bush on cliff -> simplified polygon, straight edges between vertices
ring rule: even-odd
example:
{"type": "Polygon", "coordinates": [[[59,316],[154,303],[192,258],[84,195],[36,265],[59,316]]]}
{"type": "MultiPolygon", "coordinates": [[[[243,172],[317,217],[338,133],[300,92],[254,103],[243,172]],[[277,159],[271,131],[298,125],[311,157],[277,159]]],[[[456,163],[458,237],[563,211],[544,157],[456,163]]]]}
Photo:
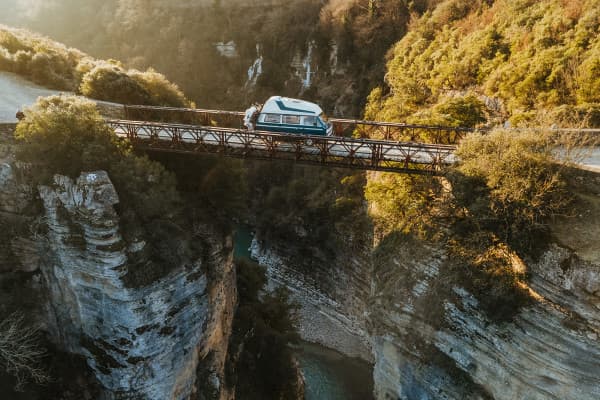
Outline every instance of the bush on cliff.
{"type": "Polygon", "coordinates": [[[369,213],[375,223],[376,229],[379,233],[384,234],[394,231],[398,231],[406,233],[411,232],[424,235],[431,228],[431,210],[430,206],[439,191],[439,186],[436,180],[428,176],[419,176],[380,172],[378,173],[370,173],[365,189],[364,195],[369,204],[369,213]]]}
{"type": "Polygon", "coordinates": [[[87,97],[126,104],[142,104],[164,106],[186,107],[190,105],[179,88],[170,82],[161,74],[153,70],[142,72],[134,70],[127,71],[117,64],[113,63],[100,63],[83,76],[80,87],[80,92],[87,97]]]}
{"type": "Polygon", "coordinates": [[[147,157],[135,156],[125,142],[117,138],[113,131],[104,123],[93,102],[74,96],[54,96],[40,99],[31,107],[25,110],[26,118],[18,124],[15,135],[19,145],[17,151],[18,160],[32,165],[34,184],[49,184],[55,174],[61,174],[76,178],[83,171],[106,170],[118,191],[124,212],[129,211],[133,212],[145,222],[157,217],[163,217],[172,213],[173,205],[178,202],[175,178],[158,163],[150,161],[147,157]]]}
{"type": "MultiPolygon", "coordinates": [[[[444,0],[437,2],[434,9],[413,20],[406,35],[397,43],[390,53],[386,77],[387,89],[373,92],[367,109],[369,119],[405,121],[416,113],[435,110],[448,97],[464,96],[464,93],[475,93],[492,107],[491,122],[501,122],[508,117],[513,124],[543,123],[546,114],[556,108],[565,105],[586,107],[600,102],[599,96],[600,12],[596,0],[553,1],[502,0],[486,1],[444,0]]],[[[591,118],[584,119],[588,123],[594,122],[591,118]]]]}
{"type": "Polygon", "coordinates": [[[485,220],[492,220],[494,224],[501,224],[508,239],[514,237],[524,241],[527,234],[541,228],[549,217],[564,211],[570,198],[566,190],[566,181],[561,171],[561,167],[553,155],[554,144],[548,136],[535,132],[513,132],[502,130],[497,130],[486,135],[474,134],[464,139],[460,144],[456,152],[461,161],[457,171],[465,177],[472,185],[467,186],[457,183],[455,194],[459,202],[468,212],[485,220]],[[482,196],[486,196],[486,201],[482,202],[482,196]]]}
{"type": "Polygon", "coordinates": [[[86,96],[91,98],[95,98],[100,100],[113,101],[126,104],[146,104],[150,103],[150,95],[140,83],[128,75],[123,69],[115,65],[108,64],[96,66],[83,77],[80,89],[81,93],[86,96]]]}

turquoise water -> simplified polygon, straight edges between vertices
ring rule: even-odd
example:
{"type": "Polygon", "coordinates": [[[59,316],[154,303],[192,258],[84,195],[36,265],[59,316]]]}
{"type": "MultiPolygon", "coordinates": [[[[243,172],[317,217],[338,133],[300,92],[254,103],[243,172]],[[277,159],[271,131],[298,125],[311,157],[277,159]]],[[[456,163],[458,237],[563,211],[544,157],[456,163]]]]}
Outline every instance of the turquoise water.
{"type": "MultiPolygon", "coordinates": [[[[323,346],[307,342],[301,342],[296,353],[305,381],[305,400],[373,400],[372,391],[373,387],[372,374],[372,367],[364,361],[348,357],[323,346]]],[[[252,240],[252,236],[249,227],[239,227],[234,236],[234,258],[251,259],[248,249],[252,240]]]]}
{"type": "Polygon", "coordinates": [[[234,245],[233,254],[235,259],[243,259],[250,260],[250,254],[249,249],[252,239],[252,235],[249,227],[241,226],[236,231],[234,235],[234,245]]]}
{"type": "Polygon", "coordinates": [[[373,387],[372,370],[370,365],[361,360],[350,358],[328,348],[315,344],[305,342],[300,345],[300,350],[297,355],[300,366],[305,378],[305,400],[366,400],[373,399],[372,393],[373,387]]]}

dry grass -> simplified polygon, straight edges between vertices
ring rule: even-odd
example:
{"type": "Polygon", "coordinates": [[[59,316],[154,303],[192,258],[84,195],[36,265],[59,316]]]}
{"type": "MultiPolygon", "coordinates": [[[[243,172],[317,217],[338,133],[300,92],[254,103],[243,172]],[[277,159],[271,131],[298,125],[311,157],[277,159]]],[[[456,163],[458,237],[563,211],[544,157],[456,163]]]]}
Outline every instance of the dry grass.
{"type": "Polygon", "coordinates": [[[585,0],[561,0],[561,3],[564,10],[564,16],[572,21],[578,21],[581,16],[583,12],[584,4],[585,0]]]}

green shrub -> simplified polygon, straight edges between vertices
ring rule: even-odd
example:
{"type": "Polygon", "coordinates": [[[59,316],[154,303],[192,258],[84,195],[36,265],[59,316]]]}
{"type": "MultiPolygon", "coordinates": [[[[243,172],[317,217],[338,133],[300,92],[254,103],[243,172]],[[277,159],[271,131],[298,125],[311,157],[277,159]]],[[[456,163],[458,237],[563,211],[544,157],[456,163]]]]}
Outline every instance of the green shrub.
{"type": "Polygon", "coordinates": [[[31,47],[27,45],[20,40],[12,33],[6,30],[0,29],[0,46],[6,49],[10,53],[15,53],[20,50],[25,51],[30,51],[31,47]]]}
{"type": "MultiPolygon", "coordinates": [[[[83,75],[79,91],[85,96],[101,100],[117,102],[127,104],[139,104],[180,107],[186,107],[190,105],[181,91],[177,86],[171,83],[161,74],[153,70],[142,72],[135,70],[126,71],[120,65],[113,63],[98,64],[83,75]]],[[[78,69],[82,73],[89,68],[81,64],[78,69]]]]}
{"type": "Polygon", "coordinates": [[[447,100],[439,103],[434,107],[434,111],[442,115],[447,115],[451,121],[450,126],[474,127],[486,121],[485,106],[483,102],[473,95],[467,95],[469,96],[453,98],[447,100]]]}
{"type": "Polygon", "coordinates": [[[600,103],[600,40],[598,40],[595,47],[584,61],[580,64],[577,80],[580,89],[578,92],[578,100],[583,103],[600,103]]]}
{"type": "MultiPolygon", "coordinates": [[[[464,139],[455,153],[461,159],[458,172],[469,178],[479,180],[489,191],[489,215],[478,214],[482,218],[491,218],[502,224],[507,235],[515,234],[521,236],[540,228],[548,218],[564,210],[569,201],[570,197],[566,191],[566,184],[559,164],[553,155],[553,145],[549,138],[537,132],[513,132],[498,130],[486,135],[473,134],[464,139]]],[[[465,203],[473,204],[478,199],[473,199],[465,203]]]]}
{"type": "Polygon", "coordinates": [[[565,128],[571,127],[592,128],[600,128],[600,103],[592,103],[590,104],[582,104],[577,106],[571,105],[565,105],[555,108],[550,114],[545,122],[545,125],[551,124],[555,124],[560,127],[565,128]]]}
{"type": "Polygon", "coordinates": [[[97,111],[94,103],[81,98],[64,96],[52,96],[45,98],[41,98],[31,107],[25,110],[26,118],[19,123],[16,129],[15,135],[20,144],[17,150],[17,155],[20,160],[35,165],[37,183],[49,183],[53,175],[57,173],[75,178],[83,171],[98,169],[107,169],[121,157],[127,154],[127,150],[118,140],[114,134],[103,121],[97,111]]]}
{"type": "Polygon", "coordinates": [[[151,69],[143,72],[132,70],[128,74],[139,83],[150,95],[150,103],[158,106],[189,107],[190,103],[186,99],[182,91],[174,84],[168,81],[165,76],[151,69]]]}
{"type": "Polygon", "coordinates": [[[169,173],[159,163],[151,161],[147,158],[135,156],[125,142],[117,138],[113,131],[104,123],[93,102],[79,97],[71,96],[53,96],[45,98],[41,98],[31,107],[25,110],[26,118],[17,125],[15,136],[19,143],[17,156],[20,161],[32,164],[34,184],[49,184],[54,174],[61,174],[76,178],[82,171],[107,170],[119,194],[124,215],[133,218],[139,218],[144,222],[160,217],[168,218],[172,214],[179,199],[173,174],[169,173]]]}
{"type": "Polygon", "coordinates": [[[83,77],[80,88],[80,92],[85,96],[101,100],[117,102],[127,104],[151,104],[151,95],[138,81],[130,76],[123,70],[117,66],[109,64],[104,64],[95,67],[83,77]]]}
{"type": "Polygon", "coordinates": [[[389,173],[376,173],[370,175],[365,188],[365,198],[369,203],[369,214],[378,228],[383,232],[399,231],[404,232],[413,232],[419,234],[428,233],[430,224],[430,205],[437,190],[437,182],[429,176],[419,176],[389,173]]]}

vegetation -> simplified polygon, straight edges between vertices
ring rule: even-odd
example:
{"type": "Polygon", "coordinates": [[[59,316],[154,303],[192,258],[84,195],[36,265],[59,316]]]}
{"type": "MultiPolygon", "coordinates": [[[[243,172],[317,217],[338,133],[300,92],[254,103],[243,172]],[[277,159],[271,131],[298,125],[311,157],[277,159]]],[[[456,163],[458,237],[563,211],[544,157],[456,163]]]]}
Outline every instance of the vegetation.
{"type": "Polygon", "coordinates": [[[548,225],[553,217],[567,213],[573,196],[568,191],[563,165],[556,160],[553,153],[556,143],[550,136],[532,132],[517,132],[497,130],[487,134],[473,134],[462,140],[456,153],[462,162],[444,178],[399,176],[390,174],[370,174],[365,193],[383,250],[374,252],[376,260],[383,257],[407,235],[446,245],[453,261],[450,268],[443,272],[448,280],[467,288],[479,301],[481,307],[496,321],[510,321],[521,307],[531,302],[527,284],[527,269],[523,260],[531,260],[540,255],[550,241],[548,225]]]}
{"type": "Polygon", "coordinates": [[[101,57],[117,58],[138,69],[145,69],[150,66],[166,73],[185,89],[186,93],[202,107],[239,109],[255,101],[262,101],[274,94],[301,96],[318,101],[330,112],[359,116],[368,93],[376,86],[382,84],[385,70],[385,54],[393,44],[403,36],[412,13],[421,14],[436,4],[435,0],[338,0],[330,1],[300,0],[274,3],[267,0],[242,0],[182,2],[154,1],[151,8],[146,1],[105,0],[101,5],[91,0],[79,1],[77,7],[64,0],[49,2],[31,0],[26,13],[6,19],[4,23],[18,23],[101,57]],[[314,87],[304,90],[294,67],[307,52],[312,44],[314,87]],[[248,67],[262,55],[262,74],[254,85],[246,85],[248,67]],[[215,44],[234,42],[234,56],[221,56],[215,44]],[[75,26],[70,21],[86,21],[75,26]]]}
{"type": "Polygon", "coordinates": [[[0,26],[0,70],[14,72],[46,87],[79,93],[92,98],[123,103],[187,107],[190,103],[176,85],[172,84],[162,75],[150,68],[145,72],[124,69],[122,65],[115,61],[106,62],[94,59],[79,51],[25,31],[0,26]]]}
{"type": "Polygon", "coordinates": [[[528,132],[518,133],[501,130],[497,130],[487,135],[475,134],[463,140],[455,153],[462,160],[457,172],[466,178],[467,183],[455,185],[455,194],[465,213],[479,216],[480,221],[502,226],[506,240],[523,243],[532,232],[543,227],[548,218],[563,212],[568,204],[569,197],[566,191],[566,182],[559,164],[553,154],[553,143],[548,137],[536,132],[528,132]],[[483,197],[487,200],[487,204],[482,201],[483,197]]]}
{"type": "Polygon", "coordinates": [[[24,385],[30,381],[40,384],[47,382],[50,378],[48,372],[41,367],[41,363],[46,352],[40,343],[41,341],[38,329],[27,325],[22,315],[15,313],[0,321],[0,366],[8,373],[16,378],[16,385],[15,390],[22,390],[24,385]]]}
{"type": "Polygon", "coordinates": [[[308,166],[295,165],[288,162],[277,163],[278,168],[273,168],[272,163],[256,162],[249,165],[247,176],[248,186],[254,189],[250,204],[249,214],[255,222],[260,239],[272,243],[286,243],[293,241],[300,252],[308,251],[312,254],[310,262],[326,263],[345,252],[350,247],[360,247],[364,242],[363,232],[369,232],[370,223],[364,209],[364,201],[363,189],[366,181],[364,175],[359,173],[351,174],[344,170],[334,170],[308,166]]]}
{"type": "Polygon", "coordinates": [[[160,164],[145,157],[138,156],[107,127],[92,102],[75,96],[54,96],[38,99],[37,103],[25,111],[26,118],[18,124],[15,134],[18,142],[17,157],[20,161],[31,164],[34,172],[31,177],[33,185],[52,183],[53,174],[61,174],[75,178],[83,171],[107,170],[119,196],[119,210],[123,232],[127,240],[135,240],[136,236],[146,237],[149,241],[147,257],[136,264],[134,256],[126,280],[128,284],[136,286],[151,282],[181,263],[188,256],[182,244],[177,242],[174,233],[179,231],[181,200],[177,190],[175,177],[160,164]],[[168,239],[163,241],[162,234],[168,239]]]}
{"type": "Polygon", "coordinates": [[[295,326],[294,307],[289,304],[288,295],[284,288],[278,288],[272,293],[262,293],[266,280],[263,269],[257,263],[241,260],[236,262],[237,281],[239,304],[235,315],[227,368],[227,384],[231,387],[235,387],[236,397],[243,400],[264,399],[290,399],[297,398],[299,393],[297,370],[290,344],[297,343],[299,339],[295,326]]]}
{"type": "Polygon", "coordinates": [[[440,194],[441,188],[438,181],[430,177],[407,175],[392,173],[371,173],[365,188],[365,197],[369,204],[369,213],[375,224],[380,236],[395,231],[406,233],[410,232],[426,236],[431,232],[432,220],[436,216],[432,214],[432,203],[440,194]]]}
{"type": "Polygon", "coordinates": [[[495,123],[510,119],[513,125],[571,123],[575,117],[589,126],[599,126],[597,116],[599,84],[600,12],[594,0],[561,1],[557,0],[531,1],[527,0],[511,1],[506,0],[486,1],[445,0],[412,22],[407,34],[393,49],[388,66],[386,81],[389,88],[372,92],[366,112],[368,118],[381,120],[423,122],[439,121],[471,126],[481,123],[483,114],[489,122],[495,123]],[[449,102],[472,102],[475,97],[486,104],[468,107],[447,107],[449,102]],[[548,117],[557,117],[554,110],[562,106],[562,120],[548,121],[548,117]]]}

